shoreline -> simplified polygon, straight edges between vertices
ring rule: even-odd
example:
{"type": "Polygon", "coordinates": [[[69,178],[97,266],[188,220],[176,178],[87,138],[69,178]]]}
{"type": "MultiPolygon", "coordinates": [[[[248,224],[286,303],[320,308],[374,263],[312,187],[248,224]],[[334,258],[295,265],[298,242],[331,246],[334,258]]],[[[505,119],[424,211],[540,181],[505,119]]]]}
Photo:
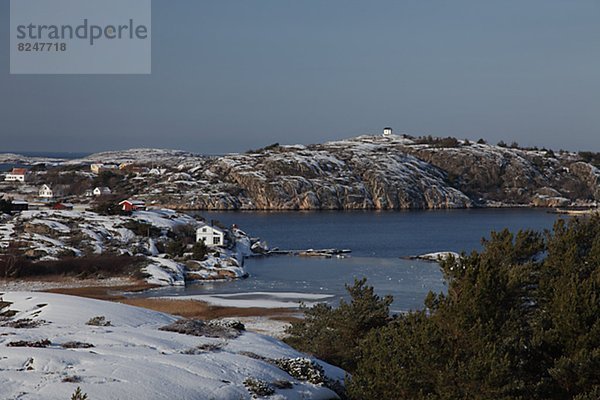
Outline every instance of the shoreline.
{"type": "Polygon", "coordinates": [[[142,292],[159,287],[142,281],[137,281],[126,278],[111,278],[109,279],[90,279],[82,280],[70,279],[56,280],[46,279],[8,280],[0,279],[0,291],[5,292],[34,291],[67,295],[119,303],[152,310],[185,318],[206,320],[215,319],[233,319],[238,320],[246,325],[247,330],[281,339],[285,335],[284,330],[290,323],[302,319],[302,312],[297,308],[240,307],[212,304],[206,301],[190,299],[127,297],[127,293],[142,292]]]}
{"type": "MultiPolygon", "coordinates": [[[[474,205],[470,207],[410,208],[222,208],[192,208],[168,203],[164,205],[155,205],[158,207],[172,209],[179,212],[186,213],[217,213],[221,212],[242,213],[286,213],[295,212],[299,213],[324,212],[409,212],[436,211],[471,210],[482,210],[491,209],[495,210],[502,209],[523,209],[554,210],[558,207],[546,206],[538,206],[531,204],[500,204],[474,205]]],[[[596,209],[592,206],[582,206],[592,209],[596,209]]]]}

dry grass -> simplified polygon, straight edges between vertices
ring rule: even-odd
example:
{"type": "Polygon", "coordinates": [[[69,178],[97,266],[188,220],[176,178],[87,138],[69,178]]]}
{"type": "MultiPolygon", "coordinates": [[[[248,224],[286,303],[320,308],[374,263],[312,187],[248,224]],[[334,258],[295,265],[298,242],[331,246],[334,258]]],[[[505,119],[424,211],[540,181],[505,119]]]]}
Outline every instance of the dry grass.
{"type": "Polygon", "coordinates": [[[45,290],[46,292],[63,294],[96,299],[114,301],[120,301],[127,298],[120,293],[125,292],[138,292],[157,287],[156,286],[140,281],[132,281],[132,283],[128,285],[116,286],[91,286],[85,287],[63,288],[51,289],[45,290]]]}
{"type": "Polygon", "coordinates": [[[193,300],[178,300],[145,298],[127,298],[117,300],[122,303],[180,316],[187,318],[204,319],[212,319],[232,317],[268,317],[285,321],[292,318],[292,314],[297,314],[297,310],[292,310],[284,308],[276,308],[272,309],[255,307],[251,308],[245,308],[214,306],[204,302],[193,300]]]}
{"type": "Polygon", "coordinates": [[[194,300],[177,300],[153,298],[132,298],[124,296],[122,292],[141,292],[156,287],[141,281],[132,281],[131,285],[119,286],[100,286],[69,288],[50,289],[45,292],[58,293],[102,300],[112,301],[153,310],[192,319],[210,319],[244,317],[267,317],[271,319],[286,322],[298,321],[298,310],[283,308],[265,308],[257,307],[247,308],[227,307],[211,305],[205,302],[194,300]]]}
{"type": "Polygon", "coordinates": [[[143,276],[140,269],[144,261],[144,257],[137,257],[104,255],[77,257],[63,257],[58,260],[50,261],[32,261],[22,256],[16,257],[12,257],[0,255],[0,275],[12,279],[33,278],[48,277],[60,280],[63,277],[91,278],[106,277],[131,277],[142,280],[143,276]]]}

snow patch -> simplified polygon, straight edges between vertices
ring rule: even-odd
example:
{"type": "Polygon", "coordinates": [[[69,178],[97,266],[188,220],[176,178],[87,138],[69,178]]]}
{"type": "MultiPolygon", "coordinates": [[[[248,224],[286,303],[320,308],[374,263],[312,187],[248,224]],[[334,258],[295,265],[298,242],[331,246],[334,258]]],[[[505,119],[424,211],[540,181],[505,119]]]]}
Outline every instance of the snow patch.
{"type": "MultiPolygon", "coordinates": [[[[292,389],[278,389],[272,399],[333,399],[338,397],[332,391],[323,386],[297,380],[275,366],[250,356],[250,352],[271,359],[307,357],[276,339],[249,332],[232,339],[222,339],[193,336],[158,330],[178,319],[166,314],[120,304],[48,293],[10,292],[2,296],[4,301],[11,302],[10,309],[19,311],[15,318],[32,318],[43,323],[35,329],[17,329],[0,327],[0,381],[2,385],[2,398],[20,398],[34,400],[67,400],[78,386],[92,399],[115,399],[128,400],[151,399],[205,399],[226,400],[252,397],[242,383],[249,377],[266,381],[287,380],[294,384],[292,389]],[[8,343],[21,340],[37,341],[50,340],[48,348],[7,347],[8,343]],[[104,316],[111,326],[90,326],[85,323],[95,316],[104,316]],[[63,343],[76,341],[91,344],[92,348],[70,349],[62,348],[63,343]]],[[[344,381],[344,371],[318,360],[313,360],[321,365],[329,378],[344,381]]]]}

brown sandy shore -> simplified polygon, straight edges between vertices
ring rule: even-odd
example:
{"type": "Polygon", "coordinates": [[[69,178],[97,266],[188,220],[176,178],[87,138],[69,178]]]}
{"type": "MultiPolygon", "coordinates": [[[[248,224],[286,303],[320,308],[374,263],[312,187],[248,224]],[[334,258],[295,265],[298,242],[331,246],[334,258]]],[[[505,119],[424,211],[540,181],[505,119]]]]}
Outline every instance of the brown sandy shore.
{"type": "Polygon", "coordinates": [[[125,295],[127,293],[144,291],[156,287],[145,282],[118,278],[107,280],[50,279],[44,280],[37,279],[27,280],[6,280],[0,279],[0,291],[39,291],[63,294],[116,302],[149,309],[188,318],[205,319],[228,318],[236,318],[247,324],[249,330],[255,331],[280,337],[286,324],[298,319],[299,310],[286,308],[268,308],[254,307],[248,308],[219,306],[196,300],[181,300],[161,298],[132,298],[125,295]]]}

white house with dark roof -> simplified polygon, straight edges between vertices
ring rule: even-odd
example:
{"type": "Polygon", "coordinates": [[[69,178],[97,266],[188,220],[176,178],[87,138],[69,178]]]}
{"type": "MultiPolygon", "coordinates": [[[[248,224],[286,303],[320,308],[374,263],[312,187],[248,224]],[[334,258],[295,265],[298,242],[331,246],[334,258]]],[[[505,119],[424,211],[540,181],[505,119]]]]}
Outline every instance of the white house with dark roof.
{"type": "Polygon", "coordinates": [[[45,184],[40,187],[40,188],[38,192],[38,197],[42,199],[50,200],[57,196],[57,192],[49,185],[45,184]]]}
{"type": "Polygon", "coordinates": [[[196,236],[197,242],[203,241],[207,247],[224,246],[225,240],[225,232],[221,229],[215,226],[211,226],[207,224],[203,224],[198,228],[196,232],[196,236]]]}
{"type": "Polygon", "coordinates": [[[92,192],[93,196],[99,196],[110,195],[112,192],[110,188],[108,187],[96,187],[92,192]]]}

